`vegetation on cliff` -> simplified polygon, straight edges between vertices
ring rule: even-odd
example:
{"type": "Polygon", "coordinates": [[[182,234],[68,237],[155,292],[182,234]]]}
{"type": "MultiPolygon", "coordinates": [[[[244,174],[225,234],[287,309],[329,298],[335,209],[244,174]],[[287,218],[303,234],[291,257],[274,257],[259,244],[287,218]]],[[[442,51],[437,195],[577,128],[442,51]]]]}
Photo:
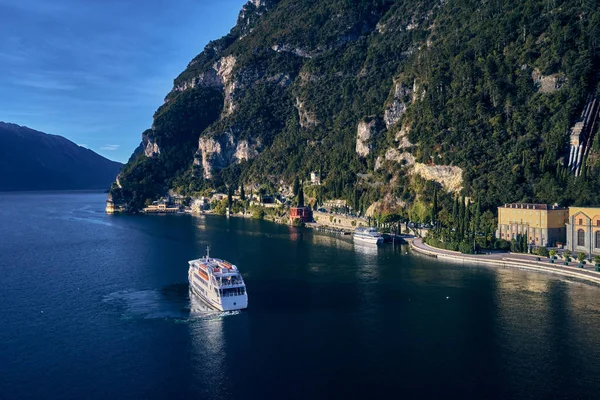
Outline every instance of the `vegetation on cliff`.
{"type": "Polygon", "coordinates": [[[451,212],[457,193],[478,200],[483,212],[504,202],[523,201],[574,204],[600,203],[600,157],[591,152],[581,177],[576,178],[566,170],[569,130],[596,84],[595,75],[599,71],[600,13],[598,1],[512,1],[344,0],[324,1],[310,0],[254,1],[246,5],[230,35],[210,43],[175,81],[164,105],[156,112],[154,126],[144,135],[161,150],[150,155],[140,149],[123,171],[112,195],[137,206],[171,188],[186,195],[211,188],[224,192],[243,183],[253,185],[291,186],[295,178],[305,181],[311,171],[319,171],[323,184],[314,194],[316,199],[342,198],[362,213],[375,203],[379,212],[395,212],[429,221],[435,192],[439,189],[438,207],[442,216],[451,212]],[[455,189],[440,172],[458,172],[462,188],[455,189]],[[435,166],[453,166],[452,170],[431,169],[435,166]]]}

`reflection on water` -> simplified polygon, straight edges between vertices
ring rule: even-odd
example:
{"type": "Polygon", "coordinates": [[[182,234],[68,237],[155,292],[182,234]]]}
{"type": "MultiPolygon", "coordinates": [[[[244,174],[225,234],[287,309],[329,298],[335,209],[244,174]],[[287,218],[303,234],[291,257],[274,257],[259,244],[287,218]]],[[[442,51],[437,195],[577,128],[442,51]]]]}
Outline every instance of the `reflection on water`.
{"type": "Polygon", "coordinates": [[[349,236],[332,235],[332,234],[325,233],[314,230],[312,236],[312,240],[313,244],[321,245],[327,247],[348,250],[352,250],[352,241],[348,240],[349,236]]]}
{"type": "Polygon", "coordinates": [[[224,320],[227,316],[238,315],[241,311],[227,312],[221,312],[212,309],[190,291],[189,295],[190,303],[190,319],[189,329],[191,341],[191,349],[190,353],[193,371],[195,377],[196,391],[204,394],[210,398],[227,398],[229,393],[227,371],[225,362],[227,350],[226,341],[223,334],[223,328],[224,320]]]}
{"type": "Polygon", "coordinates": [[[354,250],[359,254],[366,256],[375,256],[378,254],[378,250],[379,248],[377,244],[373,244],[358,242],[354,242],[354,250]]]}
{"type": "Polygon", "coordinates": [[[546,293],[548,292],[549,286],[552,281],[541,275],[540,274],[528,273],[521,275],[514,274],[514,271],[505,269],[497,269],[497,276],[496,280],[499,287],[505,292],[519,292],[546,293]]]}

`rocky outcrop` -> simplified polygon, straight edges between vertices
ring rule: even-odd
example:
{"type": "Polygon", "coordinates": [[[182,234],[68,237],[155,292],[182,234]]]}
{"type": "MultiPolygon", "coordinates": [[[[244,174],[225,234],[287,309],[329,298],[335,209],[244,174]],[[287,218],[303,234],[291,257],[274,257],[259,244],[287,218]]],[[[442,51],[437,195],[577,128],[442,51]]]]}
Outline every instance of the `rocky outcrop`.
{"type": "Polygon", "coordinates": [[[414,163],[413,174],[417,174],[427,180],[432,180],[439,183],[449,192],[459,192],[462,188],[463,181],[462,176],[463,172],[461,168],[453,166],[428,165],[421,163],[414,163]]]}
{"type": "Polygon", "coordinates": [[[367,217],[372,217],[377,214],[383,212],[395,212],[405,207],[406,207],[406,202],[389,193],[384,196],[384,198],[374,203],[369,206],[365,213],[367,217]]]}
{"type": "Polygon", "coordinates": [[[404,149],[408,148],[413,147],[413,145],[410,141],[408,137],[408,136],[410,132],[410,125],[408,124],[403,124],[403,125],[400,130],[396,133],[395,137],[395,141],[398,142],[398,148],[400,149],[404,149]]]}
{"type": "Polygon", "coordinates": [[[394,89],[393,98],[384,111],[384,121],[388,129],[392,126],[399,122],[403,114],[405,113],[413,91],[412,89],[401,82],[396,82],[394,89]]]}
{"type": "Polygon", "coordinates": [[[232,164],[252,159],[258,155],[258,145],[253,145],[247,140],[236,140],[231,132],[227,132],[219,135],[209,136],[202,136],[199,140],[199,144],[197,152],[194,159],[194,165],[201,166],[203,170],[203,177],[206,179],[211,179],[215,171],[225,168],[232,164]]]}
{"type": "Polygon", "coordinates": [[[236,62],[236,58],[231,55],[220,58],[214,66],[216,73],[222,83],[224,90],[224,115],[230,115],[234,111],[233,94],[236,88],[236,84],[233,78],[233,72],[236,62]]]}
{"type": "Polygon", "coordinates": [[[298,98],[296,98],[296,103],[295,105],[298,111],[300,126],[303,128],[308,128],[316,126],[320,123],[319,122],[316,116],[316,113],[308,110],[304,103],[298,98]]]}
{"type": "Polygon", "coordinates": [[[311,52],[305,49],[300,48],[296,48],[286,44],[280,45],[275,44],[271,48],[272,50],[279,53],[283,52],[295,54],[296,56],[304,58],[309,58],[309,59],[316,55],[318,55],[318,52],[311,52]]]}
{"type": "Polygon", "coordinates": [[[221,58],[213,64],[211,68],[202,72],[193,79],[185,82],[174,88],[174,91],[183,91],[197,87],[216,88],[224,91],[224,106],[223,111],[224,115],[229,115],[236,109],[233,101],[233,97],[236,87],[236,83],[233,77],[233,73],[236,63],[236,59],[232,54],[221,58]]]}
{"type": "Polygon", "coordinates": [[[378,132],[376,119],[369,119],[360,121],[357,128],[357,136],[355,150],[357,154],[361,157],[365,157],[369,155],[371,151],[372,147],[372,139],[378,132]]]}
{"type": "Polygon", "coordinates": [[[160,149],[157,143],[152,140],[148,135],[144,134],[142,136],[142,145],[144,149],[144,152],[145,156],[151,158],[155,156],[160,154],[160,149]]]}
{"type": "Polygon", "coordinates": [[[404,166],[410,166],[415,164],[415,157],[411,153],[405,152],[401,152],[397,149],[393,148],[389,148],[386,152],[383,157],[379,156],[376,160],[374,168],[375,170],[379,170],[383,166],[384,162],[389,162],[396,163],[400,164],[404,166]]]}
{"type": "Polygon", "coordinates": [[[567,81],[565,74],[561,73],[557,73],[546,76],[542,75],[538,69],[534,69],[532,72],[532,79],[537,88],[538,92],[546,94],[553,93],[560,89],[564,86],[567,81]]]}

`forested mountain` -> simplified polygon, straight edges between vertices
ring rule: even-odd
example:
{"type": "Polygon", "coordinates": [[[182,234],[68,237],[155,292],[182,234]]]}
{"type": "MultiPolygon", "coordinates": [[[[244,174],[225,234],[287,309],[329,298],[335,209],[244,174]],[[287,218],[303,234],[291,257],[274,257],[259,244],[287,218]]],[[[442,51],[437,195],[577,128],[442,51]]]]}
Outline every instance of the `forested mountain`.
{"type": "Polygon", "coordinates": [[[153,126],[144,133],[142,144],[120,174],[119,185],[113,185],[113,197],[137,207],[171,188],[188,195],[212,188],[264,186],[287,189],[296,177],[304,179],[313,171],[319,171],[324,184],[312,193],[319,199],[344,197],[357,210],[408,212],[415,219],[426,219],[435,187],[439,188],[440,209],[451,210],[456,194],[478,199],[484,209],[493,209],[500,203],[518,201],[558,202],[565,205],[600,203],[598,136],[589,136],[590,144],[578,177],[569,167],[569,134],[589,99],[596,95],[600,45],[600,5],[598,1],[528,0],[524,1],[410,0],[252,0],[243,7],[237,24],[228,35],[209,44],[174,81],[174,87],[155,114],[153,126]]]}
{"type": "Polygon", "coordinates": [[[54,190],[109,189],[111,185],[123,165],[107,159],[60,136],[47,134],[14,124],[0,122],[0,191],[35,190],[54,190]]]}

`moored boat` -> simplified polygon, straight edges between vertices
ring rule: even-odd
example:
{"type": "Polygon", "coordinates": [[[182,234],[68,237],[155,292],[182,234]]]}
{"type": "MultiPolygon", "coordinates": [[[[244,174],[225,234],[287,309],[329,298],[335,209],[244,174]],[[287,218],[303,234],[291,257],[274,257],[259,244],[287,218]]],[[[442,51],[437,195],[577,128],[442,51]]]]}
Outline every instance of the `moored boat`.
{"type": "Polygon", "coordinates": [[[378,232],[376,228],[370,227],[366,228],[357,228],[355,231],[353,236],[355,241],[364,242],[366,243],[377,244],[383,243],[383,236],[378,232]]]}

